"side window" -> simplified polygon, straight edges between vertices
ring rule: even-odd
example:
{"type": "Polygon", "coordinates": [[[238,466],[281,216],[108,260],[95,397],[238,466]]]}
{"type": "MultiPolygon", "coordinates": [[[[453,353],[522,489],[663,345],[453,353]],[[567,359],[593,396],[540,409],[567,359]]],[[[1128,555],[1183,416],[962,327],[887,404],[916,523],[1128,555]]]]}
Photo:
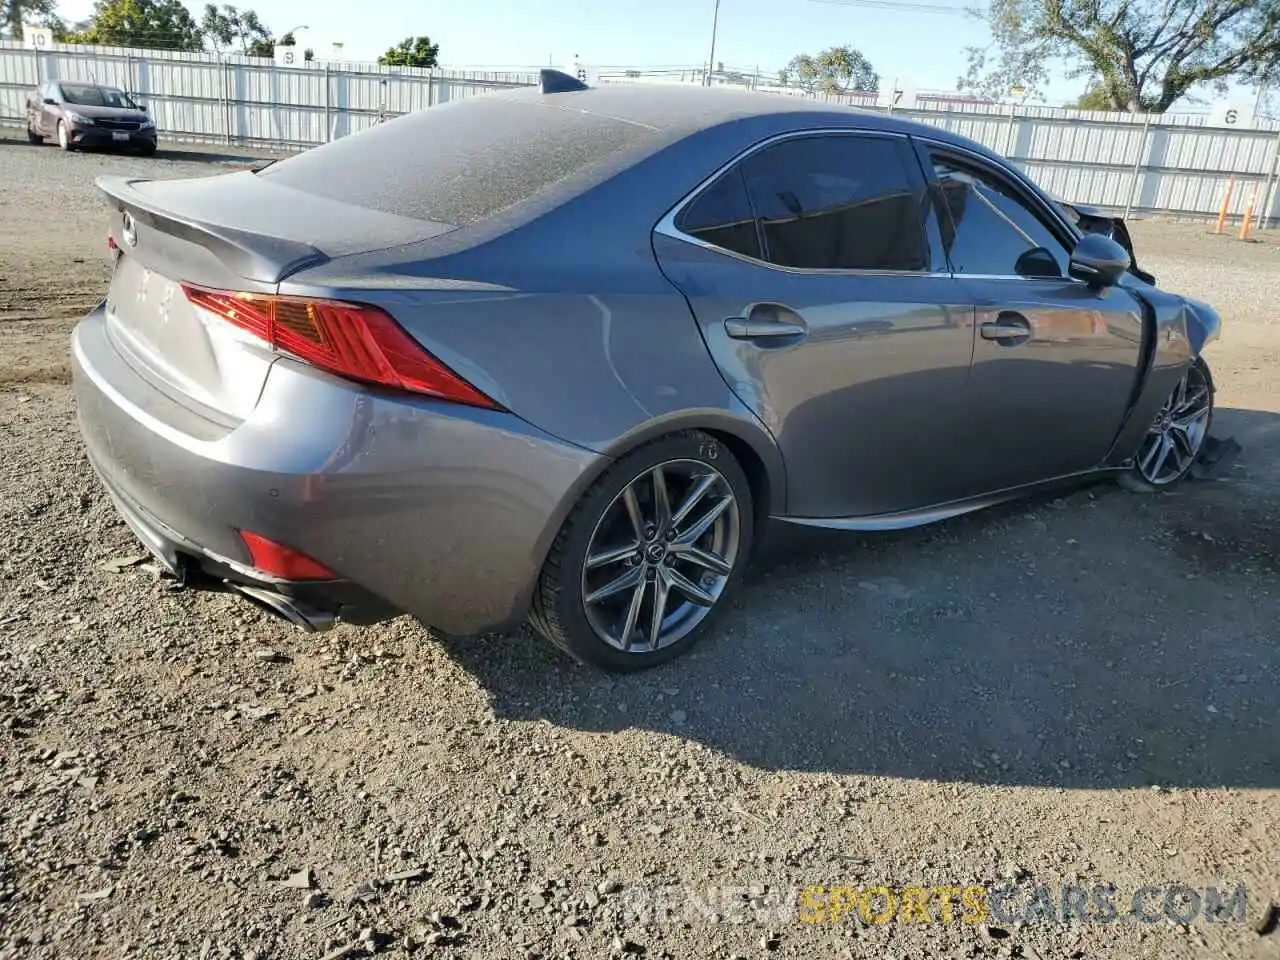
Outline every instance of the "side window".
{"type": "Polygon", "coordinates": [[[792,268],[921,271],[928,269],[930,259],[924,233],[922,197],[909,173],[907,146],[899,138],[832,134],[788,139],[751,155],[743,162],[743,173],[760,225],[765,257],[772,263],[792,268]]]}
{"type": "Polygon", "coordinates": [[[735,168],[726,172],[683,210],[677,220],[676,225],[682,232],[712,245],[756,259],[762,258],[757,229],[740,170],[735,168]]]}
{"type": "Polygon", "coordinates": [[[1069,253],[1051,229],[1009,189],[992,176],[985,175],[944,158],[935,157],[933,166],[940,190],[940,217],[943,242],[956,273],[961,274],[1039,278],[1058,278],[1067,276],[1069,253]]]}

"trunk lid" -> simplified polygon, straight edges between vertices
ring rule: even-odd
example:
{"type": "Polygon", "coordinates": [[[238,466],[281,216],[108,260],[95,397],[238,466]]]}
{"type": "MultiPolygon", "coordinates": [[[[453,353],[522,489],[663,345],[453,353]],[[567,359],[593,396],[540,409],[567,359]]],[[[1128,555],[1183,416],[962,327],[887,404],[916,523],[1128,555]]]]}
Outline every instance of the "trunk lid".
{"type": "Polygon", "coordinates": [[[298,271],[343,256],[428,239],[451,230],[452,226],[387,214],[273,185],[248,172],[187,180],[151,181],[103,176],[96,181],[111,205],[110,233],[118,252],[105,307],[109,334],[120,353],[138,373],[177,403],[229,427],[244,419],[256,404],[275,355],[264,342],[190,304],[182,290],[184,282],[226,291],[275,293],[281,280],[298,271]]]}

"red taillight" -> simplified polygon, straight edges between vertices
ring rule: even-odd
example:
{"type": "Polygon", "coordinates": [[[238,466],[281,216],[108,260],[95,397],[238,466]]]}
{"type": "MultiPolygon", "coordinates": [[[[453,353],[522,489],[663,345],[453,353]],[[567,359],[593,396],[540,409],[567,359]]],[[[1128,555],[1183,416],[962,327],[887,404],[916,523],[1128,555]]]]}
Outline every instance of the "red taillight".
{"type": "Polygon", "coordinates": [[[238,532],[249,551],[253,567],[280,579],[298,581],[339,579],[338,575],[317,561],[300,552],[273,541],[259,534],[243,530],[238,532]]]}
{"type": "Polygon", "coordinates": [[[183,290],[189,301],[261,339],[269,345],[334,374],[357,381],[426,395],[431,397],[490,409],[502,408],[429,354],[384,311],[369,305],[306,298],[211,290],[183,283],[183,290]]]}
{"type": "Polygon", "coordinates": [[[119,250],[118,244],[112,235],[108,232],[107,239],[107,246],[109,251],[116,252],[119,250]]]}

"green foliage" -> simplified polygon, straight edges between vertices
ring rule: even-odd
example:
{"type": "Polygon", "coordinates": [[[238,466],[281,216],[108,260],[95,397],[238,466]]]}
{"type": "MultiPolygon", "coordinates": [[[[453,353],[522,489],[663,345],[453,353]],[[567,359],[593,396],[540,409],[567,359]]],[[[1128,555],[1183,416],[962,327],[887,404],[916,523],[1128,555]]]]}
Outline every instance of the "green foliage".
{"type": "Polygon", "coordinates": [[[202,46],[201,30],[188,10],[179,0],[98,0],[88,29],[69,35],[66,42],[149,48],[188,50],[200,50],[202,46]]]}
{"type": "Polygon", "coordinates": [[[407,37],[398,45],[390,48],[378,60],[379,64],[390,66],[407,66],[429,68],[437,66],[438,62],[439,45],[432,43],[427,36],[407,37]]]}
{"type": "Polygon", "coordinates": [[[247,9],[243,10],[228,4],[220,6],[210,3],[205,6],[201,19],[200,27],[206,41],[218,49],[230,48],[248,56],[274,57],[274,43],[270,30],[263,24],[255,11],[247,9]]]}
{"type": "Polygon", "coordinates": [[[1085,92],[1077,99],[1075,106],[1079,109],[1088,110],[1111,111],[1115,109],[1111,97],[1103,87],[1096,82],[1091,82],[1085,92]]]}
{"type": "Polygon", "coordinates": [[[783,86],[794,85],[810,93],[845,94],[855,92],[868,92],[878,90],[879,76],[864,55],[853,47],[847,46],[831,47],[814,56],[805,54],[795,56],[779,74],[779,81],[783,86]]]}
{"type": "Polygon", "coordinates": [[[1054,63],[1065,63],[1071,76],[1094,76],[1097,98],[1105,97],[1111,109],[1162,113],[1201,84],[1224,91],[1229,81],[1264,83],[1280,76],[1280,0],[991,0],[986,10],[976,13],[991,27],[992,41],[986,49],[968,48],[968,74],[960,80],[960,87],[996,97],[1005,95],[1013,84],[1020,84],[1033,93],[1045,84],[1054,63]]]}

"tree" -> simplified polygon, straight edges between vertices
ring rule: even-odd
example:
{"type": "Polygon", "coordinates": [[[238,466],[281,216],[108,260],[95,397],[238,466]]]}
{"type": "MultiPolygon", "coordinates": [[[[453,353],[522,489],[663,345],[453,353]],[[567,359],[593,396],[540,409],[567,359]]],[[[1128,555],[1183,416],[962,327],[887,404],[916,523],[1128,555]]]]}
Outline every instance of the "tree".
{"type": "Polygon", "coordinates": [[[397,46],[391,47],[378,60],[378,64],[390,66],[406,66],[432,68],[438,65],[439,44],[433,44],[427,36],[407,37],[397,46]]]}
{"type": "Polygon", "coordinates": [[[1084,110],[1091,110],[1110,111],[1114,109],[1111,99],[1101,84],[1094,80],[1089,85],[1083,94],[1076,101],[1076,108],[1084,110]]]}
{"type": "Polygon", "coordinates": [[[201,30],[181,0],[98,0],[88,29],[69,35],[66,42],[77,43],[183,50],[202,50],[201,30]]]}
{"type": "Polygon", "coordinates": [[[1113,110],[1162,113],[1199,85],[1207,84],[1224,91],[1229,81],[1263,83],[1280,76],[1280,0],[992,0],[985,10],[977,13],[992,29],[992,42],[986,49],[968,48],[968,74],[960,80],[961,87],[1000,97],[1015,83],[1034,91],[1045,83],[1054,62],[1066,61],[1070,76],[1092,75],[1113,110]]]}
{"type": "Polygon", "coordinates": [[[848,45],[840,47],[831,47],[814,56],[805,54],[795,56],[779,74],[779,83],[784,86],[794,83],[806,92],[815,93],[819,92],[837,95],[878,90],[879,77],[868,60],[856,49],[848,45]]]}
{"type": "Polygon", "coordinates": [[[35,26],[51,27],[56,31],[63,25],[56,13],[57,0],[0,0],[0,26],[6,29],[15,41],[23,40],[23,23],[35,26]]]}
{"type": "Polygon", "coordinates": [[[239,52],[248,56],[274,57],[274,44],[270,30],[262,23],[256,12],[250,9],[242,10],[225,3],[221,8],[211,3],[205,6],[201,20],[201,29],[205,37],[216,49],[239,48],[239,52]]]}

